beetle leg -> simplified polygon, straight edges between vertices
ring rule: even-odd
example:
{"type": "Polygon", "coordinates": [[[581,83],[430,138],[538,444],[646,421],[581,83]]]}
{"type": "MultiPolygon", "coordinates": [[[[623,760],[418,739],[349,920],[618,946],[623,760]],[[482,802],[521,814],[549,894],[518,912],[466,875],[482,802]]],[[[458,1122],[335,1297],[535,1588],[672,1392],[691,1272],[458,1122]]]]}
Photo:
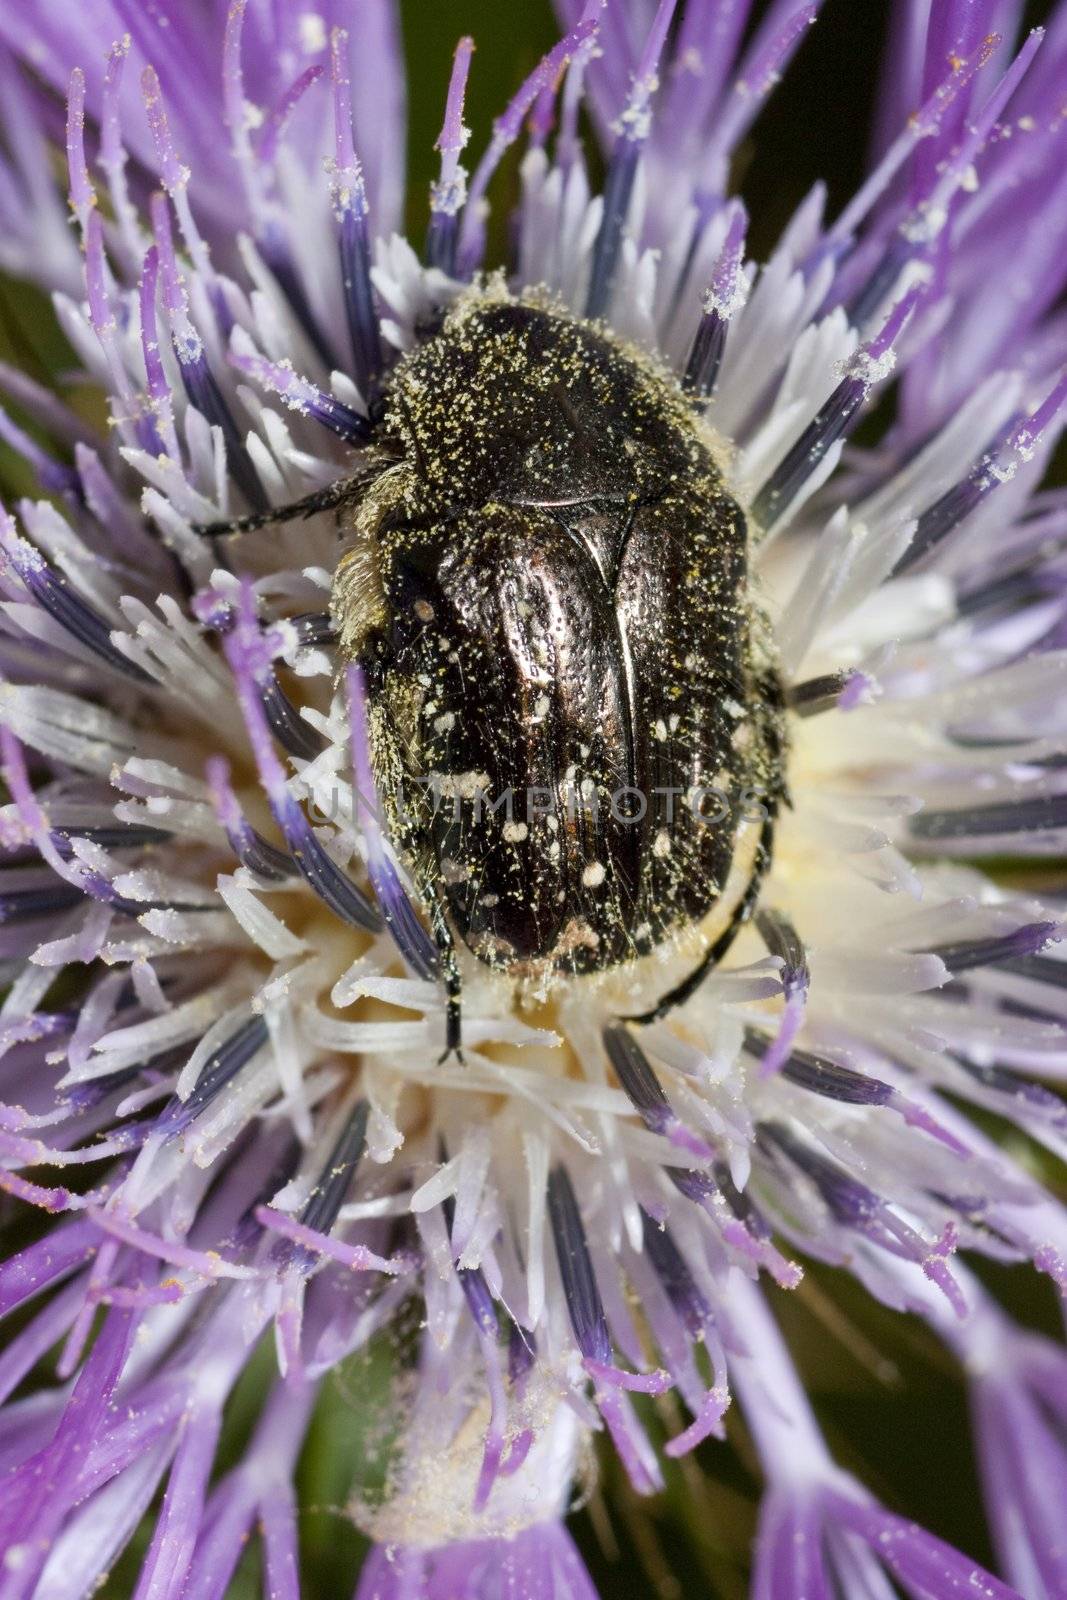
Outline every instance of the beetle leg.
{"type": "Polygon", "coordinates": [[[462,1049],[462,1030],[461,989],[457,975],[456,979],[457,987],[455,992],[448,992],[446,1027],[446,1047],[440,1061],[447,1060],[450,1055],[455,1054],[458,1060],[462,1063],[464,1059],[462,1049]]]}
{"type": "Polygon", "coordinates": [[[620,1020],[646,1025],[657,1021],[690,998],[701,985],[709,973],[723,958],[755,910],[763,880],[770,866],[775,822],[775,813],[771,809],[763,821],[751,877],[725,929],[709,948],[693,971],[646,1012],[625,1017],[620,1020]]]}
{"type": "Polygon", "coordinates": [[[432,935],[441,959],[441,966],[447,999],[445,1049],[438,1061],[439,1066],[453,1056],[463,1063],[462,1040],[462,980],[457,959],[454,938],[441,898],[433,882],[424,880],[419,886],[428,911],[432,935]]]}

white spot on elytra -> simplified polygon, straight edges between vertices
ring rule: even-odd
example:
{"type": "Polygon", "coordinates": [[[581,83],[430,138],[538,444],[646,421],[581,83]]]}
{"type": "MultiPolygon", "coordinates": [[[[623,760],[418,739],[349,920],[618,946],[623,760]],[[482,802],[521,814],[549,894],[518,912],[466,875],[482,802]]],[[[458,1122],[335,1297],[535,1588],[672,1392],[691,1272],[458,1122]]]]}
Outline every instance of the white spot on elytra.
{"type": "Polygon", "coordinates": [[[473,801],[476,797],[489,793],[490,779],[488,773],[473,771],[462,773],[446,773],[432,772],[429,776],[430,785],[443,797],[456,798],[473,801]]]}
{"type": "Polygon", "coordinates": [[[586,865],[582,874],[582,882],[584,886],[591,888],[599,887],[604,881],[606,874],[604,865],[600,862],[594,861],[586,865]]]}
{"type": "Polygon", "coordinates": [[[663,858],[670,854],[671,848],[671,839],[666,829],[660,829],[655,836],[652,847],[653,854],[659,858],[663,858]]]}
{"type": "Polygon", "coordinates": [[[504,839],[510,843],[518,843],[524,841],[528,835],[528,825],[524,822],[508,822],[504,824],[503,833],[504,839]]]}

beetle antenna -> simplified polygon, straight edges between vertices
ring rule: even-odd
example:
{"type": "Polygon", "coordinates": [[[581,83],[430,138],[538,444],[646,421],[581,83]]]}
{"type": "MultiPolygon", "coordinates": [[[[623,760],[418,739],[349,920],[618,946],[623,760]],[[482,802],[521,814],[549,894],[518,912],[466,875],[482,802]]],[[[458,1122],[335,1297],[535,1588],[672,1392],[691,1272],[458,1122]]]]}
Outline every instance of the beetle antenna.
{"type": "Polygon", "coordinates": [[[226,519],[204,524],[193,524],[193,531],[204,537],[211,538],[256,531],[264,527],[291,520],[306,519],[321,512],[337,508],[358,498],[361,490],[379,474],[380,468],[373,472],[342,478],[292,503],[231,519],[226,519]]]}

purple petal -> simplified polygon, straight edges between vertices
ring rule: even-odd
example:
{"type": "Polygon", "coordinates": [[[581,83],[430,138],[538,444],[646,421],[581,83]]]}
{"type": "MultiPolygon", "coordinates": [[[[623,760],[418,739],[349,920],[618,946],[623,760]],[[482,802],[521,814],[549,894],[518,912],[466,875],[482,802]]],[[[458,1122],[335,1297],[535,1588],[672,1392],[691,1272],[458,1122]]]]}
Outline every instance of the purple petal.
{"type": "Polygon", "coordinates": [[[49,1545],[76,1497],[78,1469],[88,1444],[100,1433],[135,1332],[135,1319],[129,1311],[110,1310],[66,1405],[52,1441],[18,1468],[8,1483],[0,1512],[0,1547],[9,1552],[16,1546],[26,1554],[16,1571],[10,1568],[2,1588],[3,1600],[20,1600],[31,1593],[46,1558],[49,1545]]]}
{"type": "Polygon", "coordinates": [[[827,1571],[823,1543],[822,1514],[817,1495],[809,1499],[772,1488],[766,1495],[761,1509],[754,1549],[755,1562],[753,1575],[751,1600],[833,1600],[834,1589],[827,1571]]]}
{"type": "Polygon", "coordinates": [[[1014,1590],[983,1570],[978,1564],[912,1522],[896,1516],[871,1503],[863,1503],[845,1496],[831,1495],[830,1502],[834,1513],[844,1526],[862,1535],[897,1579],[923,1600],[1020,1600],[1014,1590]]]}
{"type": "Polygon", "coordinates": [[[510,1540],[463,1541],[437,1549],[422,1550],[374,1546],[364,1564],[354,1600],[562,1600],[598,1600],[571,1536],[560,1523],[545,1523],[526,1529],[510,1540]]]}

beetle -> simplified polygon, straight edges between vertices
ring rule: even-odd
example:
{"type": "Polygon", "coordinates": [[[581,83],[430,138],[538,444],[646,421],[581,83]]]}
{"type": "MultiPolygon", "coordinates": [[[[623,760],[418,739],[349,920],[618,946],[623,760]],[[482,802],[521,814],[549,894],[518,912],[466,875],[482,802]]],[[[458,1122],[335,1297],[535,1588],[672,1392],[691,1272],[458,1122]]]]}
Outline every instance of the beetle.
{"type": "Polygon", "coordinates": [[[447,1050],[459,1050],[461,986],[456,940],[494,969],[546,986],[559,976],[604,970],[646,955],[692,924],[706,930],[706,949],[692,974],[632,1021],[650,1022],[693,992],[751,914],[771,855],[775,814],[784,795],[782,695],[765,624],[751,591],[747,516],[725,487],[710,430],[675,378],[601,326],[577,318],[545,296],[483,289],[465,293],[389,375],[378,406],[374,441],[359,474],[292,506],[205,529],[222,534],[335,506],[346,541],[333,580],[331,609],[340,655],[362,668],[367,689],[371,758],[390,829],[429,919],[449,994],[447,1050]],[[743,820],[756,795],[762,823],[753,842],[743,820]]]}

